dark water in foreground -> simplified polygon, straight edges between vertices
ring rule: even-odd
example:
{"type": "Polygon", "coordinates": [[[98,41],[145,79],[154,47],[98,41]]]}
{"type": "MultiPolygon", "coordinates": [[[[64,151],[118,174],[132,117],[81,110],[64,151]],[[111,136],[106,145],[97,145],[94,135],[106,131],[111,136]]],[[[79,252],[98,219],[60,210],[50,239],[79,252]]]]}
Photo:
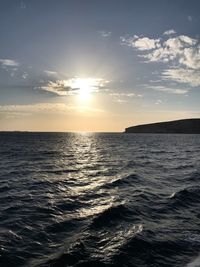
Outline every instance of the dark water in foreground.
{"type": "Polygon", "coordinates": [[[71,266],[75,267],[118,266],[179,266],[200,267],[200,135],[155,135],[121,134],[76,134],[54,133],[0,133],[0,267],[21,266],[71,266]]]}

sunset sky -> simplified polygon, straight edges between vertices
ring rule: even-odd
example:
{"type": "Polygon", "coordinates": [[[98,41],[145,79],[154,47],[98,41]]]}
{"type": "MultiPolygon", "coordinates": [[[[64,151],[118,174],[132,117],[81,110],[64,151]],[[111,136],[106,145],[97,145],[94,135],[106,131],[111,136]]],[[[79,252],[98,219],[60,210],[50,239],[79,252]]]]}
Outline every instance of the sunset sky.
{"type": "Polygon", "coordinates": [[[200,1],[188,0],[77,0],[0,0],[0,7],[0,130],[59,131],[124,131],[124,128],[132,125],[176,119],[200,117],[200,12],[200,1]]]}

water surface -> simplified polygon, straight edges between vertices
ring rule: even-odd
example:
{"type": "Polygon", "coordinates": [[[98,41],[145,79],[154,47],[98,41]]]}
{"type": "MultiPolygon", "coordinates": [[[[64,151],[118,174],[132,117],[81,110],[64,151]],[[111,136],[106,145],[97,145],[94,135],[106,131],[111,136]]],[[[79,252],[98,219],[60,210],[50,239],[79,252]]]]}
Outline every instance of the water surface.
{"type": "Polygon", "coordinates": [[[52,266],[71,266],[75,267],[84,266],[101,267],[150,266],[154,267],[163,266],[200,266],[199,256],[200,248],[200,135],[192,135],[124,134],[110,133],[102,134],[52,133],[0,133],[0,266],[4,267],[17,266],[39,267],[52,266]]]}

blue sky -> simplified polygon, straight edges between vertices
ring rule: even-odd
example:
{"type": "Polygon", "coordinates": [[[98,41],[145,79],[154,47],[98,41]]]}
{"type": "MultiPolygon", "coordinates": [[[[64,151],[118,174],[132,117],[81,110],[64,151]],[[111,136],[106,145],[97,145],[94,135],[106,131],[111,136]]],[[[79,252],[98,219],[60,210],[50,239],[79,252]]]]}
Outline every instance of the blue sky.
{"type": "Polygon", "coordinates": [[[126,0],[120,1],[70,0],[33,0],[2,0],[0,4],[0,33],[1,37],[0,52],[0,130],[69,131],[123,131],[127,126],[143,123],[184,118],[199,117],[200,81],[200,17],[199,13],[200,1],[168,0],[126,0]]]}

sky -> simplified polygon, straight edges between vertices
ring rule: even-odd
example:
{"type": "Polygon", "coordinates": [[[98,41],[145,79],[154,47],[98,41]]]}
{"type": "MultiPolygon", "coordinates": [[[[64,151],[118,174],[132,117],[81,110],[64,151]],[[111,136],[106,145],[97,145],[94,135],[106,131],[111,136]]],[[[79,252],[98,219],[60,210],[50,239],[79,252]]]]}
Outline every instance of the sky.
{"type": "Polygon", "coordinates": [[[125,128],[134,125],[161,121],[200,117],[199,101],[200,97],[200,1],[194,0],[69,0],[0,0],[0,130],[43,131],[66,131],[123,132],[125,128]]]}

